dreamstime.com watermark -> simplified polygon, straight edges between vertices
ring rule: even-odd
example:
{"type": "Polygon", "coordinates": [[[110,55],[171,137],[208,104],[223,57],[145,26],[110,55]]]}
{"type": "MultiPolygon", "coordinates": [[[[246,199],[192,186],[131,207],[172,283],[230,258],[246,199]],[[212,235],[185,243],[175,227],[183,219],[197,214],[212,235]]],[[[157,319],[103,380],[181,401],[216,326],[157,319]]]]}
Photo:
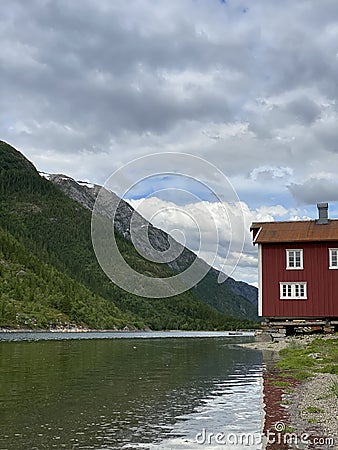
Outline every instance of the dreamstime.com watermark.
{"type": "Polygon", "coordinates": [[[275,444],[280,445],[285,444],[289,445],[291,444],[299,446],[306,445],[314,445],[316,449],[323,446],[328,447],[333,447],[335,442],[333,437],[311,436],[307,433],[298,434],[292,431],[289,432],[284,423],[282,421],[275,423],[273,430],[269,430],[265,433],[237,433],[211,432],[204,428],[195,436],[195,440],[198,445],[211,446],[219,445],[220,446],[249,447],[258,446],[264,444],[275,444]]]}

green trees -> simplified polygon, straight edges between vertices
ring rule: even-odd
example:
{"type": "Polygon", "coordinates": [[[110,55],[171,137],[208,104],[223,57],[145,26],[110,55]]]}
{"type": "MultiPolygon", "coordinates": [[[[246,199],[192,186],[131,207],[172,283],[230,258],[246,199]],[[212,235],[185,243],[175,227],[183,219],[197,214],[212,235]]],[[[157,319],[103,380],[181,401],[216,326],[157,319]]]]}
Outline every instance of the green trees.
{"type": "MultiPolygon", "coordinates": [[[[111,282],[102,271],[96,259],[91,242],[91,213],[80,205],[63,194],[59,188],[39,176],[33,165],[11,146],[0,141],[0,326],[46,327],[72,323],[97,328],[149,327],[153,329],[226,329],[233,326],[234,321],[202,302],[190,291],[169,299],[145,299],[125,292],[111,282]]],[[[116,237],[121,253],[139,272],[161,277],[172,276],[172,271],[165,265],[152,263],[141,257],[130,243],[116,231],[116,237]]]]}
{"type": "Polygon", "coordinates": [[[47,328],[60,325],[67,325],[71,323],[96,328],[119,328],[128,324],[134,325],[134,320],[129,316],[124,315],[112,302],[94,294],[87,288],[56,269],[52,266],[43,262],[21,244],[9,233],[0,228],[0,327],[9,327],[47,328]]]}

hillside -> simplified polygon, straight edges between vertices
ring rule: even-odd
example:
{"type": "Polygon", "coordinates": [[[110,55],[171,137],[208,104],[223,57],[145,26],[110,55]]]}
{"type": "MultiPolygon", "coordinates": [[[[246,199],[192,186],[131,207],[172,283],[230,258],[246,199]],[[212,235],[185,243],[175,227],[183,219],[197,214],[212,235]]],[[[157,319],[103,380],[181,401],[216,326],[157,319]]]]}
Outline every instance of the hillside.
{"type": "MultiPolygon", "coordinates": [[[[208,266],[206,271],[209,270],[205,277],[194,287],[194,294],[204,302],[220,312],[240,318],[249,318],[257,321],[257,288],[229,277],[221,284],[217,283],[219,272],[208,266]]],[[[133,227],[142,230],[145,226],[148,231],[149,241],[156,250],[164,251],[168,248],[169,242],[168,234],[152,225],[135,211],[129,204],[112,193],[107,191],[105,195],[110,199],[102,213],[113,219],[115,228],[129,241],[131,241],[130,230],[130,223],[133,215],[133,227]]],[[[54,174],[41,174],[59,187],[66,195],[75,200],[86,208],[92,211],[101,186],[75,180],[64,175],[54,174]]],[[[207,265],[203,260],[198,259],[194,253],[176,242],[170,242],[178,248],[180,256],[167,265],[176,273],[180,273],[188,267],[197,259],[197,263],[201,266],[207,265]]],[[[149,246],[141,233],[136,233],[136,242],[145,254],[149,246]]]]}
{"type": "Polygon", "coordinates": [[[145,324],[130,315],[123,314],[113,303],[95,294],[88,289],[65,274],[57,270],[53,266],[44,263],[22,245],[9,233],[0,228],[0,277],[1,281],[0,326],[5,327],[12,327],[18,325],[22,327],[53,328],[70,326],[76,324],[85,324],[92,328],[99,328],[120,329],[126,327],[142,328],[145,324]]]}
{"type": "MultiPolygon", "coordinates": [[[[0,141],[0,192],[1,262],[1,289],[0,326],[43,326],[47,323],[59,320],[97,328],[116,327],[149,327],[153,329],[179,328],[184,329],[229,329],[246,324],[218,312],[198,299],[191,291],[169,299],[146,299],[127,293],[116,286],[105,276],[97,262],[92,248],[90,232],[91,212],[64,194],[59,188],[40,176],[32,164],[10,145],[0,141]],[[8,252],[9,243],[15,250],[8,252]]],[[[116,237],[122,253],[131,260],[140,272],[149,273],[153,276],[166,277],[172,275],[172,268],[150,262],[140,256],[129,241],[117,230],[116,237]]]]}

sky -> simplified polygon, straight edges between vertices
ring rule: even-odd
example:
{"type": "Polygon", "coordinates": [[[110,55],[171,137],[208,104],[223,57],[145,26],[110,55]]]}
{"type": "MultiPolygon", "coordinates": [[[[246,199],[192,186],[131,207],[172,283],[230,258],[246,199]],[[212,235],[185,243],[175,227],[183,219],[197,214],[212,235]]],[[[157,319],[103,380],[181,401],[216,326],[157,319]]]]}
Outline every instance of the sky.
{"type": "MultiPolygon", "coordinates": [[[[232,274],[236,279],[257,283],[257,250],[251,245],[249,229],[252,220],[290,220],[317,218],[315,202],[328,201],[330,217],[338,217],[338,2],[334,0],[286,0],[279,2],[268,0],[128,0],[83,0],[76,2],[61,0],[12,0],[3,4],[0,11],[0,138],[20,150],[40,171],[67,174],[76,179],[102,184],[117,170],[126,166],[131,188],[125,194],[133,206],[141,208],[144,215],[169,231],[175,229],[185,230],[185,242],[197,252],[200,232],[207,234],[228,199],[216,198],[212,190],[221,191],[228,182],[238,196],[237,209],[230,205],[227,212],[245,224],[245,237],[238,235],[236,225],[232,230],[232,240],[243,241],[243,250],[232,274]],[[225,176],[222,182],[202,187],[200,173],[187,177],[186,167],[193,168],[197,157],[209,170],[211,165],[225,176]],[[190,161],[166,173],[163,167],[171,153],[192,155],[190,161]],[[162,163],[139,170],[142,158],[154,154],[163,155],[162,163]],[[198,218],[198,226],[193,227],[194,218],[198,218]]],[[[220,223],[218,227],[219,250],[213,264],[220,269],[239,255],[227,255],[228,230],[220,223]]],[[[209,261],[208,251],[204,248],[202,257],[209,261]]]]}

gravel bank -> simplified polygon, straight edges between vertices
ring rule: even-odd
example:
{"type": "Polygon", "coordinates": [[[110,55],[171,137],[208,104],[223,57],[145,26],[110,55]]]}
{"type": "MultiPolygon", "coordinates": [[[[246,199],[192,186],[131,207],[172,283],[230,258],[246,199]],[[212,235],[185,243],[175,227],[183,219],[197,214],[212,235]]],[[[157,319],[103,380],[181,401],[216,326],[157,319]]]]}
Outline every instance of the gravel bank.
{"type": "Polygon", "coordinates": [[[332,392],[332,386],[338,382],[338,376],[333,374],[321,373],[310,380],[303,383],[297,391],[296,396],[293,394],[287,396],[292,403],[289,411],[290,425],[296,429],[300,434],[311,427],[314,429],[314,435],[319,438],[333,438],[334,442],[333,446],[323,445],[317,448],[325,448],[338,449],[338,397],[332,392]]]}
{"type": "MultiPolygon", "coordinates": [[[[338,398],[334,393],[332,389],[336,382],[338,384],[338,375],[323,373],[317,373],[314,377],[300,384],[296,391],[291,394],[284,394],[283,399],[290,404],[288,407],[289,421],[288,425],[296,430],[297,435],[310,431],[312,435],[318,438],[333,438],[334,443],[322,443],[310,448],[321,449],[329,449],[338,450],[338,398]]],[[[288,346],[296,343],[302,346],[310,344],[312,340],[318,338],[318,335],[312,335],[301,337],[288,337],[277,341],[265,340],[260,340],[259,335],[257,341],[252,343],[240,344],[243,346],[262,351],[272,351],[276,352],[276,359],[278,359],[278,352],[288,346]]],[[[337,335],[320,336],[323,340],[337,338],[337,335]]]]}
{"type": "Polygon", "coordinates": [[[271,340],[267,340],[261,341],[258,336],[256,342],[248,343],[238,344],[244,347],[255,349],[263,351],[266,350],[278,352],[283,349],[294,343],[304,346],[308,345],[312,340],[319,336],[312,336],[290,337],[284,338],[277,340],[273,341],[271,340]]]}

